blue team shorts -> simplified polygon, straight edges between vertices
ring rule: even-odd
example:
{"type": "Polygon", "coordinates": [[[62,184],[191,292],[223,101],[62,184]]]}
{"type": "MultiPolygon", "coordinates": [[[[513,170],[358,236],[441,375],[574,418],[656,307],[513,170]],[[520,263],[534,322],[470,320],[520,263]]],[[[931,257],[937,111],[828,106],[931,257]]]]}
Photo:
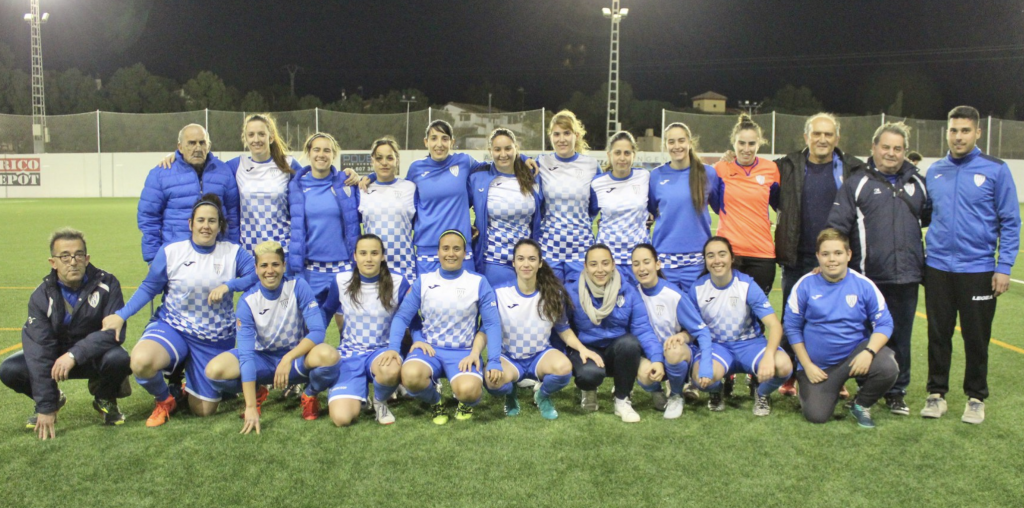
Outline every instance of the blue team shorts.
{"type": "Polygon", "coordinates": [[[328,403],[338,399],[354,399],[366,402],[368,394],[368,382],[374,381],[371,370],[371,366],[378,356],[386,352],[388,348],[382,348],[370,353],[357,354],[340,360],[340,373],[333,387],[328,390],[328,403]]]}
{"type": "MultiPolygon", "coordinates": [[[[253,359],[256,369],[256,384],[263,385],[273,384],[277,367],[288,350],[285,349],[276,351],[254,351],[253,359]]],[[[309,371],[304,364],[306,356],[302,356],[292,361],[288,384],[294,384],[307,383],[309,380],[309,371]]],[[[238,348],[228,351],[238,359],[239,355],[238,348]]]]}
{"type": "MultiPolygon", "coordinates": [[[[456,378],[462,375],[474,375],[483,380],[483,376],[480,370],[473,366],[470,372],[461,372],[459,369],[459,362],[469,355],[471,351],[470,349],[451,349],[434,347],[435,356],[431,357],[419,349],[411,352],[404,362],[417,361],[427,364],[431,370],[431,379],[433,383],[437,383],[441,377],[446,377],[451,383],[456,378]]],[[[481,363],[483,366],[483,361],[481,358],[481,363]]]]}
{"type": "Polygon", "coordinates": [[[580,275],[584,268],[584,261],[549,261],[548,264],[558,279],[564,284],[569,283],[567,282],[578,280],[580,275]]]}
{"type": "Polygon", "coordinates": [[[537,375],[537,368],[542,358],[548,353],[556,349],[549,347],[532,356],[521,359],[514,359],[505,354],[501,354],[501,358],[505,360],[513,366],[517,372],[517,376],[514,382],[518,383],[524,379],[531,379],[540,381],[537,375]]]}
{"type": "Polygon", "coordinates": [[[333,273],[319,271],[313,270],[307,267],[303,273],[303,277],[309,285],[319,306],[323,308],[329,292],[331,284],[335,279],[339,272],[333,273]]]}
{"type": "Polygon", "coordinates": [[[493,289],[507,283],[516,281],[517,277],[514,268],[510,265],[487,262],[485,261],[482,274],[493,289]]]}
{"type": "MultiPolygon", "coordinates": [[[[759,363],[765,352],[767,345],[767,340],[763,336],[753,339],[722,343],[713,343],[713,353],[714,361],[726,367],[726,375],[737,373],[744,373],[756,375],[759,363]]],[[[695,357],[700,361],[700,353],[695,357]]],[[[783,351],[781,347],[777,351],[783,351]]]]}
{"type": "Polygon", "coordinates": [[[665,278],[680,288],[685,295],[693,284],[700,276],[704,269],[704,263],[674,268],[662,268],[665,278]]]}
{"type": "Polygon", "coordinates": [[[233,341],[211,341],[199,339],[176,329],[164,321],[157,320],[151,322],[144,331],[143,335],[139,340],[151,340],[161,345],[170,357],[171,363],[165,368],[165,372],[172,372],[184,361],[186,379],[185,390],[192,395],[204,401],[216,402],[221,400],[221,393],[210,382],[204,373],[209,362],[218,355],[230,349],[233,341]]]}

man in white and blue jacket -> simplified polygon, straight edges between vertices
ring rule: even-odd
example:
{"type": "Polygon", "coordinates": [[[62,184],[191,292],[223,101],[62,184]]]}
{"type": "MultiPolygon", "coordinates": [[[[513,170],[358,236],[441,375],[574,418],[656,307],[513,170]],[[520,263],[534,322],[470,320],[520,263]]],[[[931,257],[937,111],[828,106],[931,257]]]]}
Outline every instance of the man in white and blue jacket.
{"type": "Polygon", "coordinates": [[[968,399],[962,419],[964,423],[979,424],[984,421],[984,401],[989,395],[987,380],[988,350],[997,297],[1009,289],[1010,273],[1020,246],[1019,242],[1021,222],[1016,188],[1006,162],[982,153],[976,145],[982,134],[978,110],[969,106],[958,106],[949,112],[947,135],[949,154],[928,168],[926,183],[933,208],[932,221],[926,237],[927,251],[925,279],[925,297],[928,316],[929,370],[927,389],[930,394],[921,415],[926,418],[940,418],[947,410],[944,396],[948,392],[953,333],[959,313],[966,359],[963,387],[968,399]]]}

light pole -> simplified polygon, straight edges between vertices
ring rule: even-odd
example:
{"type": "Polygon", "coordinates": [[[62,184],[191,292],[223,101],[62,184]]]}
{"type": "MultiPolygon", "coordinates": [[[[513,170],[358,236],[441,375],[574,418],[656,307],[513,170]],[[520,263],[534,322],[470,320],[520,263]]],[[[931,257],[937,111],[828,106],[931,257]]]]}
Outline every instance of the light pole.
{"type": "Polygon", "coordinates": [[[404,149],[409,150],[409,134],[410,116],[410,112],[411,104],[417,102],[415,96],[408,97],[403,94],[400,102],[406,103],[407,107],[407,111],[406,132],[404,149]]]}
{"type": "Polygon", "coordinates": [[[43,78],[43,66],[41,44],[41,24],[48,20],[48,13],[40,13],[39,0],[30,0],[30,13],[24,15],[24,20],[30,24],[31,48],[31,79],[33,124],[32,129],[34,153],[40,154],[45,152],[45,143],[48,136],[45,118],[45,100],[43,78]]]}
{"type": "Polygon", "coordinates": [[[762,105],[764,103],[754,101],[744,100],[742,101],[738,101],[738,107],[746,111],[748,115],[753,116],[762,105]]]}
{"type": "Polygon", "coordinates": [[[609,77],[609,84],[607,114],[607,135],[606,139],[610,139],[619,128],[618,115],[619,37],[619,25],[622,19],[628,15],[629,9],[625,8],[620,9],[620,0],[613,0],[611,8],[603,8],[602,12],[605,17],[611,20],[611,31],[609,77]]]}

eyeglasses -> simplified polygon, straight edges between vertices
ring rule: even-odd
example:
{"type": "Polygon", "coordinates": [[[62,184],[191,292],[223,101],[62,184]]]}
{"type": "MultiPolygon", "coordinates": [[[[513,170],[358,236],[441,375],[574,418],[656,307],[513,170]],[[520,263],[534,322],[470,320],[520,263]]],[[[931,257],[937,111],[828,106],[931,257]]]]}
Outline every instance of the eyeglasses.
{"type": "Polygon", "coordinates": [[[70,264],[73,259],[80,263],[84,262],[87,257],[87,254],[83,252],[78,252],[74,254],[64,254],[53,256],[53,258],[60,259],[61,262],[65,264],[70,264]]]}

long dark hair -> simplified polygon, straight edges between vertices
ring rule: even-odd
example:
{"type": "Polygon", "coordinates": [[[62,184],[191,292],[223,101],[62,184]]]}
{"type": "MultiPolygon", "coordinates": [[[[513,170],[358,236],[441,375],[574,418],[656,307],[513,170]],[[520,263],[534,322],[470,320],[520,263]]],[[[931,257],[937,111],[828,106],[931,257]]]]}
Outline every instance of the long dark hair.
{"type": "Polygon", "coordinates": [[[707,180],[706,171],[702,160],[697,153],[697,142],[688,126],[680,122],[675,122],[670,124],[665,128],[664,133],[673,128],[680,128],[685,131],[690,144],[689,151],[690,166],[689,183],[692,204],[698,214],[703,214],[708,205],[706,201],[705,194],[707,187],[707,180]]]}
{"type": "Polygon", "coordinates": [[[218,222],[219,230],[217,238],[223,238],[226,234],[228,226],[224,213],[222,201],[218,195],[214,193],[206,193],[194,203],[190,218],[190,226],[194,219],[197,209],[201,206],[208,205],[216,208],[218,216],[218,222]]]}
{"type": "Polygon", "coordinates": [[[534,177],[532,172],[519,155],[519,148],[516,137],[512,131],[506,128],[501,127],[496,129],[489,135],[489,145],[492,145],[494,140],[498,136],[505,136],[509,138],[516,149],[516,156],[513,161],[513,171],[520,188],[521,192],[524,196],[530,196],[534,188],[534,177]]]}
{"type": "MultiPolygon", "coordinates": [[[[378,298],[385,310],[390,313],[394,307],[395,303],[393,294],[394,286],[393,280],[387,264],[385,247],[381,239],[373,234],[367,233],[359,236],[356,243],[358,251],[358,242],[365,240],[375,240],[380,244],[382,259],[379,275],[378,288],[378,298]]],[[[356,266],[345,291],[350,300],[356,305],[361,307],[360,299],[361,277],[357,266],[356,266]]]]}
{"type": "Polygon", "coordinates": [[[541,248],[537,242],[528,238],[523,238],[516,242],[513,253],[517,252],[523,245],[533,247],[541,258],[541,263],[537,273],[537,288],[540,293],[540,305],[538,311],[541,317],[553,323],[559,322],[565,314],[572,311],[573,307],[568,293],[553,271],[543,259],[541,248]]]}
{"type": "MultiPolygon", "coordinates": [[[[634,253],[638,250],[646,250],[650,252],[657,263],[658,259],[658,254],[655,248],[652,244],[648,243],[642,243],[635,245],[631,252],[634,253]]],[[[658,268],[656,272],[657,277],[661,279],[666,279],[662,269],[658,268]]]]}
{"type": "MultiPolygon", "coordinates": [[[[721,242],[725,244],[732,260],[731,267],[735,267],[735,256],[731,242],[727,238],[720,236],[711,236],[705,243],[701,251],[703,257],[709,244],[713,242],[721,242]]],[[[705,260],[701,275],[702,276],[709,273],[707,266],[706,258],[705,260]]]]}

